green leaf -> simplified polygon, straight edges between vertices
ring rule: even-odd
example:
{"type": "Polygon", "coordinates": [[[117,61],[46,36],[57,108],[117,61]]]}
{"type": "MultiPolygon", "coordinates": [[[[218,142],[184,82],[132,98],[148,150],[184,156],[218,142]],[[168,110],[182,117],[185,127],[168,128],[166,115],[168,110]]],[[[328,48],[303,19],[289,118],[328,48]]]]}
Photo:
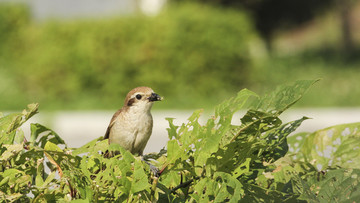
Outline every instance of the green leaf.
{"type": "Polygon", "coordinates": [[[25,138],[25,136],[23,130],[19,129],[16,131],[16,134],[14,138],[14,144],[17,143],[15,144],[20,144],[24,142],[25,138]]]}
{"type": "Polygon", "coordinates": [[[280,158],[286,156],[284,155],[288,152],[288,148],[287,137],[299,127],[302,123],[304,121],[308,119],[307,117],[303,117],[303,118],[287,123],[279,127],[268,132],[260,137],[261,139],[266,141],[266,147],[264,150],[265,156],[268,161],[275,161],[280,158]]]}
{"type": "Polygon", "coordinates": [[[168,163],[172,163],[177,159],[181,157],[183,152],[181,150],[177,140],[169,140],[167,144],[167,157],[168,163]]]}
{"type": "Polygon", "coordinates": [[[7,201],[12,202],[16,202],[18,199],[18,202],[20,198],[23,197],[23,194],[19,193],[13,193],[10,195],[5,195],[7,201]]]}
{"type": "Polygon", "coordinates": [[[212,179],[208,178],[209,177],[204,177],[194,185],[194,193],[189,195],[197,201],[195,202],[209,202],[213,200],[214,198],[213,192],[214,190],[212,179]]]}
{"type": "Polygon", "coordinates": [[[250,106],[254,109],[270,113],[274,115],[274,116],[278,116],[287,109],[293,105],[303,97],[303,96],[313,84],[319,81],[318,79],[316,80],[303,80],[297,81],[290,85],[283,85],[278,87],[275,91],[260,98],[250,106]]]}
{"type": "Polygon", "coordinates": [[[120,146],[118,149],[119,149],[125,163],[127,163],[129,165],[135,161],[135,158],[133,154],[132,154],[127,150],[126,150],[120,146]]]}
{"type": "Polygon", "coordinates": [[[311,133],[306,134],[302,133],[293,136],[290,143],[290,152],[294,153],[291,157],[295,160],[299,160],[311,162],[320,170],[324,170],[328,168],[335,168],[339,166],[346,168],[360,168],[360,131],[359,133],[360,123],[353,123],[351,124],[344,124],[331,127],[311,133]]]}
{"type": "Polygon", "coordinates": [[[13,144],[16,133],[15,131],[24,123],[30,118],[37,113],[38,108],[38,104],[28,104],[28,109],[24,109],[22,113],[14,113],[0,118],[0,143],[9,144],[13,144]]]}
{"type": "Polygon", "coordinates": [[[46,151],[50,151],[63,152],[63,150],[55,144],[49,141],[45,144],[44,150],[45,149],[46,151]]]}
{"type": "MultiPolygon", "coordinates": [[[[215,117],[209,119],[205,128],[204,126],[205,133],[201,132],[200,135],[203,134],[202,136],[198,136],[198,139],[194,143],[199,140],[201,140],[197,147],[197,149],[194,156],[195,160],[195,166],[199,167],[203,167],[207,161],[208,158],[222,146],[225,145],[223,140],[226,139],[225,135],[229,133],[232,128],[231,121],[234,114],[236,112],[243,108],[247,101],[251,97],[256,97],[256,94],[246,89],[239,91],[236,97],[230,99],[225,101],[219,105],[215,109],[215,117]]],[[[202,171],[197,171],[198,175],[200,175],[202,171]]]]}
{"type": "Polygon", "coordinates": [[[219,190],[216,195],[215,193],[215,198],[214,202],[223,202],[226,200],[230,200],[230,202],[238,202],[244,194],[244,190],[242,184],[236,178],[231,175],[227,173],[220,172],[216,172],[214,175],[214,179],[216,179],[219,185],[220,183],[221,185],[219,190]]]}
{"type": "Polygon", "coordinates": [[[103,137],[98,137],[100,138],[97,138],[89,142],[81,147],[76,149],[72,151],[72,154],[76,156],[77,155],[90,152],[91,150],[92,152],[94,147],[98,142],[103,140],[103,137]]]}
{"type": "Polygon", "coordinates": [[[28,109],[23,110],[22,114],[25,116],[25,121],[32,117],[33,116],[38,113],[39,104],[37,103],[31,103],[33,104],[28,104],[27,107],[28,109]]]}
{"type": "Polygon", "coordinates": [[[13,144],[15,139],[16,133],[13,128],[12,125],[14,125],[14,122],[19,122],[21,117],[20,118],[20,114],[13,114],[9,115],[0,119],[0,143],[3,144],[13,144]]]}
{"type": "Polygon", "coordinates": [[[177,186],[181,181],[181,176],[178,171],[177,171],[172,170],[168,172],[161,175],[161,183],[165,185],[169,188],[173,188],[177,186]]]}
{"type": "Polygon", "coordinates": [[[215,117],[221,117],[219,123],[222,124],[227,123],[230,119],[230,122],[233,115],[233,114],[243,108],[250,97],[258,97],[258,95],[250,90],[244,89],[239,92],[238,92],[237,96],[229,99],[220,104],[215,107],[215,117]]]}
{"type": "Polygon", "coordinates": [[[176,131],[177,131],[178,127],[177,125],[176,127],[173,123],[173,120],[176,118],[164,118],[168,121],[169,125],[169,128],[167,128],[168,134],[170,141],[173,138],[178,138],[176,131]]]}
{"type": "Polygon", "coordinates": [[[232,175],[237,178],[238,177],[245,173],[249,172],[250,168],[250,163],[251,159],[250,158],[246,158],[246,161],[237,167],[232,171],[232,175]]]}
{"type": "Polygon", "coordinates": [[[57,133],[50,129],[40,124],[36,123],[37,124],[31,124],[30,126],[31,130],[31,134],[30,143],[32,143],[32,145],[40,145],[40,147],[44,148],[45,144],[49,141],[55,144],[63,144],[66,146],[65,142],[64,141],[57,133]],[[45,135],[42,135],[42,133],[45,133],[45,135]],[[38,138],[39,140],[37,143],[38,138]]]}
{"type": "Polygon", "coordinates": [[[0,161],[6,161],[17,156],[19,152],[20,153],[23,149],[23,145],[21,144],[16,144],[14,145],[3,145],[6,149],[6,151],[1,154],[0,161]]]}
{"type": "Polygon", "coordinates": [[[258,136],[262,133],[268,131],[277,127],[281,125],[281,120],[277,117],[272,114],[264,112],[253,110],[249,110],[241,119],[241,126],[237,126],[232,129],[230,134],[226,135],[221,141],[222,145],[226,145],[240,139],[241,140],[244,136],[253,135],[258,136]]]}
{"type": "Polygon", "coordinates": [[[195,192],[190,196],[198,202],[223,202],[227,201],[234,202],[238,202],[244,194],[243,186],[238,180],[229,174],[221,172],[216,172],[213,178],[205,177],[203,178],[194,185],[195,192]]]}
{"type": "Polygon", "coordinates": [[[301,179],[301,178],[298,174],[294,173],[293,173],[291,181],[293,190],[294,190],[294,193],[300,194],[299,199],[302,200],[306,200],[312,202],[319,202],[319,201],[316,197],[315,193],[311,190],[309,185],[305,180],[301,179]]]}
{"type": "Polygon", "coordinates": [[[43,178],[42,178],[41,174],[37,174],[35,180],[35,185],[38,187],[42,187],[44,184],[43,178]]]}
{"type": "Polygon", "coordinates": [[[4,177],[0,182],[0,186],[2,186],[8,183],[10,179],[10,176],[4,176],[4,177]]]}
{"type": "Polygon", "coordinates": [[[306,178],[302,179],[299,175],[294,174],[291,179],[292,185],[294,192],[300,194],[299,199],[302,200],[306,200],[310,202],[319,202],[323,203],[332,202],[355,202],[359,199],[360,195],[360,191],[358,186],[360,179],[360,169],[336,169],[321,173],[317,173],[307,174],[306,178]]]}
{"type": "Polygon", "coordinates": [[[147,189],[151,186],[148,182],[148,176],[145,174],[144,169],[141,162],[137,160],[135,160],[134,167],[133,179],[132,182],[131,189],[130,191],[134,194],[147,189]]]}
{"type": "Polygon", "coordinates": [[[331,170],[326,173],[324,179],[319,182],[315,184],[316,191],[319,191],[317,196],[321,202],[355,202],[359,200],[360,194],[359,186],[360,178],[360,169],[338,169],[336,170],[331,170]]]}
{"type": "Polygon", "coordinates": [[[0,171],[0,177],[3,177],[4,179],[0,182],[0,185],[8,184],[9,186],[16,187],[15,189],[16,193],[22,187],[27,186],[28,183],[32,180],[31,176],[26,174],[22,171],[17,169],[8,169],[1,173],[0,171]],[[7,178],[4,177],[9,177],[7,178]]]}
{"type": "Polygon", "coordinates": [[[50,174],[48,176],[45,181],[44,181],[42,186],[45,187],[49,185],[55,178],[56,174],[56,172],[50,172],[50,174]]]}

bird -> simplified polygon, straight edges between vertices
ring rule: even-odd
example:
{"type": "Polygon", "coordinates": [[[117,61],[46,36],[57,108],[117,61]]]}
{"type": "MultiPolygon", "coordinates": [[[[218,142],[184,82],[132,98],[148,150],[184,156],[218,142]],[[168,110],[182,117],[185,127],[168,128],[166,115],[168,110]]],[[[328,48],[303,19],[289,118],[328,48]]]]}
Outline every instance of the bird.
{"type": "Polygon", "coordinates": [[[127,94],[122,108],[115,112],[107,128],[104,138],[108,140],[109,144],[116,143],[125,149],[131,152],[132,154],[142,156],[145,147],[152,133],[153,123],[153,119],[151,113],[151,109],[155,101],[161,101],[163,98],[156,93],[149,87],[141,86],[133,89],[127,94]]]}

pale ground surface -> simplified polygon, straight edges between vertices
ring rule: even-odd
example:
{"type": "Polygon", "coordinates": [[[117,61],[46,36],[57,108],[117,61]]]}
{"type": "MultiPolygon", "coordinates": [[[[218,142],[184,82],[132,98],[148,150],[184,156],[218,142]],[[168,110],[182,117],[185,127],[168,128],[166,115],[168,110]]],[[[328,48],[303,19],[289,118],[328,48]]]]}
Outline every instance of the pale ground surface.
{"type": "MultiPolygon", "coordinates": [[[[106,111],[74,112],[63,112],[51,113],[41,112],[29,120],[23,127],[26,136],[29,136],[30,123],[39,123],[51,128],[61,136],[69,146],[67,147],[79,147],[94,139],[104,135],[104,134],[114,112],[106,111]]],[[[289,110],[282,115],[280,117],[284,123],[300,118],[303,116],[311,117],[313,119],[305,121],[296,132],[311,132],[334,125],[355,122],[360,122],[360,108],[350,108],[312,109],[306,108],[304,109],[299,109],[289,110]]],[[[166,145],[168,138],[166,129],[168,126],[168,122],[164,119],[168,117],[175,118],[174,122],[176,125],[180,125],[186,121],[193,111],[170,111],[172,110],[163,111],[157,110],[159,111],[153,111],[154,126],[152,135],[145,149],[144,153],[157,152],[166,145]]],[[[233,119],[233,124],[240,124],[240,118],[245,112],[240,112],[235,115],[233,119]]],[[[212,113],[204,113],[201,118],[200,123],[204,124],[212,113]]]]}

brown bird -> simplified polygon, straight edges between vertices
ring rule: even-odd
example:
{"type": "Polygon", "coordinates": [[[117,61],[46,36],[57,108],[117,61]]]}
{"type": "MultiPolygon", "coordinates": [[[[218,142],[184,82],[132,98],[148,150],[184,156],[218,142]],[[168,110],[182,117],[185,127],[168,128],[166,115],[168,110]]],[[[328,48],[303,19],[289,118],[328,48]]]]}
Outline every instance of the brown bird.
{"type": "Polygon", "coordinates": [[[153,123],[153,119],[150,111],[152,107],[154,101],[161,101],[162,99],[159,95],[154,92],[151,88],[147,87],[137,87],[130,91],[127,95],[125,99],[124,106],[115,113],[112,118],[108,127],[104,138],[109,140],[109,144],[116,143],[133,154],[142,155],[145,147],[151,135],[152,131],[153,123]]]}

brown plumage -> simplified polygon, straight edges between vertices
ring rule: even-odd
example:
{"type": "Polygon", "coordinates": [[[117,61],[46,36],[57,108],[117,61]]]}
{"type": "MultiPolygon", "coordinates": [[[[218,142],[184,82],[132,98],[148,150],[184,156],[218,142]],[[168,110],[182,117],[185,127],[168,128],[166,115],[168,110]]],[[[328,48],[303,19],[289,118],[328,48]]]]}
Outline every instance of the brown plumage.
{"type": "Polygon", "coordinates": [[[127,150],[134,154],[142,155],[145,147],[151,135],[153,123],[152,115],[151,115],[150,111],[154,101],[160,101],[161,97],[155,93],[151,88],[147,87],[137,87],[130,91],[127,95],[124,102],[124,106],[115,113],[112,118],[105,134],[104,138],[109,140],[109,144],[113,143],[117,143],[127,150]]]}

